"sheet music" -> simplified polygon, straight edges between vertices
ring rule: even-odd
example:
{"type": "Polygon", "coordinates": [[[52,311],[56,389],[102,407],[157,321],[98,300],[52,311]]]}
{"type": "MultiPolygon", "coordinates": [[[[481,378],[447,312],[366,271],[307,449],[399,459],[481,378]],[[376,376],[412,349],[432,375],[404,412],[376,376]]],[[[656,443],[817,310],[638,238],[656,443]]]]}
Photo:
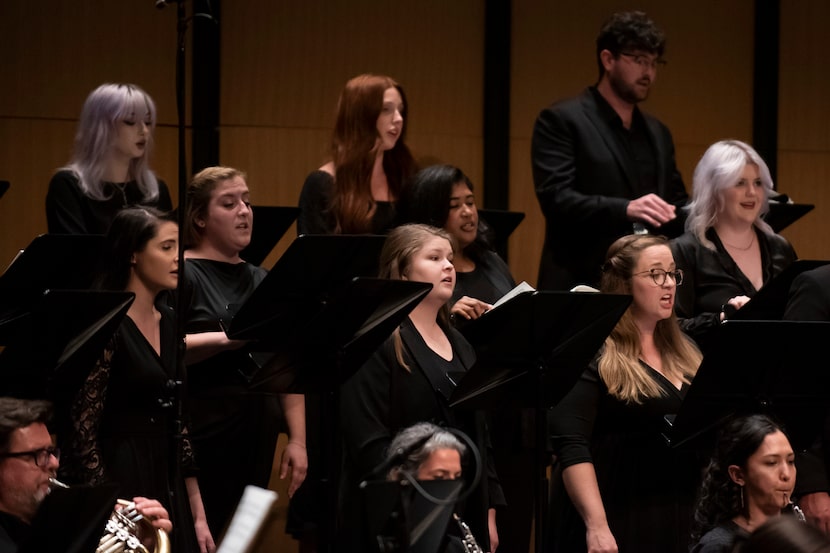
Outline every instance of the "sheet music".
{"type": "Polygon", "coordinates": [[[530,285],[525,281],[523,281],[515,287],[510,291],[503,296],[493,305],[493,309],[501,305],[516,296],[522,293],[527,292],[532,292],[536,289],[530,285]]]}
{"type": "Polygon", "coordinates": [[[243,553],[248,552],[267,520],[278,497],[277,492],[250,485],[247,485],[226,533],[216,553],[243,553]]]}

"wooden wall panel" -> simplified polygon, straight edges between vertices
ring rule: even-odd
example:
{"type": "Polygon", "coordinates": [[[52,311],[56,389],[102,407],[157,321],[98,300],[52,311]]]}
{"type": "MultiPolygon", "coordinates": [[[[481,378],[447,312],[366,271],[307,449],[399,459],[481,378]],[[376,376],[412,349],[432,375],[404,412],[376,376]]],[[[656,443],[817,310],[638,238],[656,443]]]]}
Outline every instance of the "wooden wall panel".
{"type": "Polygon", "coordinates": [[[26,245],[37,235],[46,231],[44,199],[52,172],[69,161],[77,119],[86,96],[97,86],[106,82],[133,82],[143,87],[156,101],[161,127],[157,132],[153,168],[174,188],[177,182],[177,117],[175,99],[176,9],[157,10],[149,0],[126,0],[118,2],[45,0],[37,2],[0,2],[0,84],[0,179],[11,181],[11,189],[0,201],[0,264],[4,263],[21,247],[26,245]]]}
{"type": "Polygon", "coordinates": [[[779,140],[778,189],[787,194],[796,202],[815,204],[815,209],[782,233],[792,242],[801,258],[830,259],[830,218],[827,213],[830,202],[830,107],[827,101],[830,91],[830,79],[825,68],[826,22],[830,16],[830,5],[820,0],[805,0],[797,2],[781,2],[781,55],[779,95],[779,140]]]}
{"type": "MultiPolygon", "coordinates": [[[[677,151],[678,166],[690,193],[692,172],[697,161],[710,143],[725,138],[751,136],[752,60],[753,38],[752,20],[753,0],[732,0],[728,11],[717,0],[689,1],[670,3],[648,0],[639,3],[637,7],[649,14],[666,33],[668,65],[660,71],[650,96],[641,108],[662,120],[672,131],[677,151]]],[[[534,122],[540,110],[556,100],[578,94],[587,86],[596,82],[598,72],[595,60],[595,38],[605,19],[616,10],[633,9],[629,4],[613,0],[600,0],[592,2],[552,2],[544,0],[521,0],[513,3],[513,25],[511,131],[510,210],[526,212],[527,217],[511,238],[510,266],[515,275],[535,284],[544,236],[544,221],[535,196],[530,168],[530,139],[534,122]]]]}

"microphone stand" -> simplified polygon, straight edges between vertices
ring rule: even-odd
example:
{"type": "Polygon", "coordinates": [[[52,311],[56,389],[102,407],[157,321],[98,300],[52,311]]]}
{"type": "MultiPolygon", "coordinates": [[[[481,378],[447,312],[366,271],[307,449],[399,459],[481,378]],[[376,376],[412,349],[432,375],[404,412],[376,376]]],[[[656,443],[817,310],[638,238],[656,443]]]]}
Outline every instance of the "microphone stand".
{"type": "Polygon", "coordinates": [[[183,286],[185,272],[183,230],[185,222],[186,193],[188,178],[186,158],[185,125],[185,62],[185,40],[188,22],[185,7],[185,0],[157,0],[154,5],[161,10],[169,3],[175,3],[177,8],[176,96],[178,123],[178,195],[177,220],[179,229],[178,236],[178,274],[175,307],[175,322],[177,341],[177,347],[173,381],[169,383],[171,407],[175,412],[172,423],[172,444],[169,462],[169,488],[171,495],[169,499],[171,510],[181,500],[175,497],[176,493],[183,488],[181,459],[183,450],[184,415],[183,411],[184,397],[184,357],[186,346],[185,342],[184,315],[187,306],[184,301],[183,286]]]}

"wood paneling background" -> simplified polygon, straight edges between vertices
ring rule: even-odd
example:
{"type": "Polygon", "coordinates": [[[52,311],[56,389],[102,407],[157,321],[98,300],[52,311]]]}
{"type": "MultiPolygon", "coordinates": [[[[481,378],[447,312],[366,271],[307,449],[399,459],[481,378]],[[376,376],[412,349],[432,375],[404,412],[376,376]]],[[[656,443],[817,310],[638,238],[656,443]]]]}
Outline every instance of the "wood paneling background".
{"type": "MultiPolygon", "coordinates": [[[[223,2],[221,19],[220,162],[247,170],[255,204],[295,205],[305,176],[324,162],[337,96],[346,79],[363,72],[386,73],[403,84],[409,99],[408,142],[419,159],[457,164],[479,185],[483,178],[482,138],[485,2],[481,0],[402,0],[394,3],[375,0],[228,0],[223,2]]],[[[36,2],[0,2],[0,175],[13,186],[0,201],[0,267],[38,234],[46,231],[43,203],[50,175],[68,160],[77,117],[86,94],[102,82],[135,82],[154,97],[160,112],[153,166],[175,191],[178,177],[175,89],[176,9],[156,10],[150,0],[43,0],[36,2]]],[[[680,170],[690,190],[693,167],[709,143],[725,138],[752,139],[753,0],[641,0],[637,7],[648,12],[668,33],[667,64],[643,108],[663,120],[673,132],[680,170]]],[[[579,1],[513,0],[509,208],[528,215],[510,240],[510,263],[516,279],[535,283],[544,223],[534,195],[529,158],[531,130],[538,111],[556,99],[574,95],[596,80],[594,40],[601,23],[614,10],[631,8],[629,3],[612,0],[579,1]]],[[[830,259],[829,218],[830,127],[828,119],[830,80],[821,60],[830,8],[823,0],[782,1],[778,188],[799,202],[816,204],[816,209],[784,232],[803,258],[830,259]]],[[[292,229],[264,264],[270,267],[294,236],[292,229]]],[[[478,185],[479,205],[488,206],[478,185]]]]}

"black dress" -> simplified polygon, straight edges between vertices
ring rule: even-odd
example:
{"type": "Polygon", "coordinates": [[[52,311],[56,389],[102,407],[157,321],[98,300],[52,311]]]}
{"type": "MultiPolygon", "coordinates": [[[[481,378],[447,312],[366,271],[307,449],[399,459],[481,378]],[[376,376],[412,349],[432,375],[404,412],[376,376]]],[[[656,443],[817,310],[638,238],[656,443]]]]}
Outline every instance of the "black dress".
{"type": "Polygon", "coordinates": [[[159,193],[155,200],[146,200],[136,181],[131,181],[124,183],[104,183],[104,192],[112,195],[106,200],[97,200],[89,197],[82,192],[77,176],[69,170],[60,170],[51,178],[46,198],[46,209],[48,232],[54,234],[105,234],[114,216],[125,207],[141,205],[154,207],[165,212],[172,210],[172,204],[168,187],[164,181],[158,179],[159,193]]]}
{"type": "Polygon", "coordinates": [[[546,551],[574,553],[586,550],[584,524],[564,489],[561,471],[569,466],[586,462],[593,463],[609,526],[621,552],[654,553],[687,553],[696,491],[699,479],[700,462],[696,453],[682,448],[672,449],[667,446],[661,432],[664,428],[664,415],[676,413],[689,386],[685,385],[679,390],[659,373],[644,365],[665,394],[661,397],[644,399],[642,404],[627,404],[610,396],[600,376],[595,362],[584,372],[575,386],[550,413],[553,445],[556,456],[550,511],[550,546],[546,551]]]}
{"type": "MultiPolygon", "coordinates": [[[[384,461],[387,447],[398,431],[418,422],[427,422],[461,429],[477,443],[485,463],[484,471],[479,489],[468,498],[463,516],[479,543],[487,544],[487,508],[504,506],[504,497],[488,452],[489,444],[481,417],[470,411],[449,408],[448,400],[457,382],[475,361],[475,353],[467,341],[455,329],[445,329],[452,345],[454,358],[447,362],[428,347],[410,320],[406,319],[399,329],[404,348],[404,359],[411,370],[407,371],[397,362],[393,337],[388,338],[363,366],[341,387],[340,404],[340,423],[345,455],[342,475],[340,512],[347,534],[340,543],[359,544],[348,550],[360,550],[360,519],[365,509],[358,486],[360,482],[384,461]]],[[[382,481],[386,474],[371,475],[382,481]]]]}
{"type": "MultiPolygon", "coordinates": [[[[209,526],[215,538],[219,537],[230,521],[247,484],[268,488],[276,445],[283,419],[278,396],[251,393],[249,382],[257,368],[245,348],[223,352],[188,366],[191,425],[191,441],[199,464],[200,488],[209,526]]],[[[266,275],[266,269],[243,262],[235,264],[205,259],[187,259],[184,273],[186,281],[185,291],[188,309],[185,325],[187,334],[221,330],[220,319],[229,321],[235,309],[249,297],[266,275]]]]}
{"type": "Polygon", "coordinates": [[[702,536],[699,542],[691,549],[691,553],[731,553],[736,542],[745,539],[749,537],[749,533],[730,520],[729,520],[712,529],[702,536]]]}
{"type": "MultiPolygon", "coordinates": [[[[309,174],[303,186],[299,200],[300,211],[297,222],[297,229],[298,235],[307,234],[333,234],[336,226],[334,216],[329,209],[334,185],[334,178],[327,172],[318,170],[309,174]]],[[[376,202],[376,209],[372,222],[372,234],[384,234],[398,224],[395,204],[391,202],[376,202]]]]}
{"type": "Polygon", "coordinates": [[[184,376],[176,372],[177,354],[177,339],[172,309],[161,308],[160,335],[162,342],[159,356],[129,316],[124,317],[112,341],[86,380],[72,407],[73,433],[62,447],[65,453],[59,471],[68,484],[114,482],[119,485],[119,496],[128,499],[139,496],[157,499],[168,509],[174,526],[171,542],[175,551],[189,553],[195,540],[192,517],[183,478],[196,475],[190,444],[185,439],[181,444],[180,468],[171,464],[172,457],[174,422],[177,414],[174,409],[172,381],[184,376]],[[179,469],[182,477],[174,478],[179,469]]]}
{"type": "MultiPolygon", "coordinates": [[[[671,241],[671,249],[677,268],[684,271],[684,283],[677,287],[675,309],[682,329],[703,346],[701,342],[709,331],[720,324],[721,306],[734,296],[744,295],[751,298],[758,292],[727,252],[714,229],[710,228],[705,235],[716,245],[716,251],[705,248],[694,235],[688,232],[671,241]]],[[[778,275],[797,258],[795,251],[785,238],[777,234],[769,235],[755,229],[760,248],[764,285],[778,275]]]]}

